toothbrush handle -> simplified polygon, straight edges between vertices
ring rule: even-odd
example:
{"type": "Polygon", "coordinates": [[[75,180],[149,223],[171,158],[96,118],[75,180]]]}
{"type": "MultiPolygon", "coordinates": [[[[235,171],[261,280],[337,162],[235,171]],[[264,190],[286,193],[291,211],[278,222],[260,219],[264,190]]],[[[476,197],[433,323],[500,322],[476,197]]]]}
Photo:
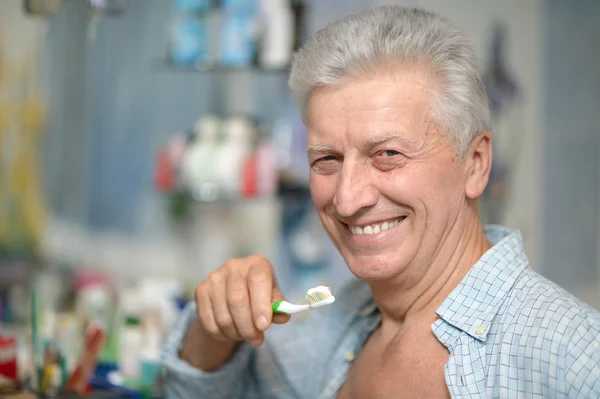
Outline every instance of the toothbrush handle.
{"type": "Polygon", "coordinates": [[[280,305],[285,301],[281,300],[280,301],[274,302],[272,305],[273,314],[274,313],[285,313],[280,311],[279,310],[280,305]]]}
{"type": "Polygon", "coordinates": [[[310,305],[298,305],[292,304],[284,300],[280,300],[272,304],[272,308],[274,313],[287,314],[292,314],[308,310],[311,308],[310,305]]]}

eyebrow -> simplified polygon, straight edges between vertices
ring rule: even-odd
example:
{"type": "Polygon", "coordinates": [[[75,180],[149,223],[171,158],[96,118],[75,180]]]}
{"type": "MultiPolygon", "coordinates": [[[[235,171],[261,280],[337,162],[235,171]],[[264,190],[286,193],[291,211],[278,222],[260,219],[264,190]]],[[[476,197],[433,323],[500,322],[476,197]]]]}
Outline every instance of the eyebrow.
{"type": "Polygon", "coordinates": [[[406,146],[410,148],[414,147],[414,143],[406,139],[402,136],[397,134],[384,134],[384,135],[368,140],[361,145],[362,149],[367,149],[386,142],[391,141],[397,141],[406,146]]]}
{"type": "MultiPolygon", "coordinates": [[[[397,134],[384,134],[384,135],[368,140],[361,145],[361,149],[368,149],[380,144],[390,141],[398,141],[402,144],[410,148],[414,148],[414,143],[406,139],[401,135],[397,134]]],[[[307,153],[331,153],[335,151],[331,146],[323,144],[315,144],[307,147],[307,153]]]]}
{"type": "Polygon", "coordinates": [[[333,148],[327,145],[321,144],[317,144],[315,145],[311,145],[307,147],[307,152],[310,153],[329,153],[334,152],[333,148]]]}

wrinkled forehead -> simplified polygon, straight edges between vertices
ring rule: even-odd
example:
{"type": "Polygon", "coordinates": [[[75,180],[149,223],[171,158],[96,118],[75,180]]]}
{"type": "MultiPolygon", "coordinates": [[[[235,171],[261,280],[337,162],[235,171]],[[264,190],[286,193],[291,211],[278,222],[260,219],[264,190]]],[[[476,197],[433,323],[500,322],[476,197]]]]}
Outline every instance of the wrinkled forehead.
{"type": "Polygon", "coordinates": [[[438,128],[432,121],[430,104],[431,86],[419,76],[408,73],[404,74],[376,76],[369,79],[361,79],[349,80],[338,85],[322,86],[312,91],[307,106],[308,145],[314,145],[344,141],[375,142],[379,140],[383,141],[392,136],[406,144],[416,144],[427,139],[438,128]]]}

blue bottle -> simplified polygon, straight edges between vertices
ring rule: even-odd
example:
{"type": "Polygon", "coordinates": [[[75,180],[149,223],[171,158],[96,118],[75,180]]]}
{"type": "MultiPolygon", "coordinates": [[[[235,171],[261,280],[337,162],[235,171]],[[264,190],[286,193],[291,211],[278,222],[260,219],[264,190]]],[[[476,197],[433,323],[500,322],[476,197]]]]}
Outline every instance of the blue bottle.
{"type": "Polygon", "coordinates": [[[209,47],[208,16],[207,12],[211,7],[211,0],[173,0],[173,9],[175,16],[170,37],[170,51],[169,58],[172,63],[177,66],[192,66],[205,63],[208,57],[209,47]]]}
{"type": "Polygon", "coordinates": [[[253,17],[248,17],[247,15],[231,13],[226,13],[223,22],[221,33],[219,53],[219,60],[222,65],[232,67],[241,67],[250,65],[254,61],[255,47],[255,39],[253,29],[253,17]]]}

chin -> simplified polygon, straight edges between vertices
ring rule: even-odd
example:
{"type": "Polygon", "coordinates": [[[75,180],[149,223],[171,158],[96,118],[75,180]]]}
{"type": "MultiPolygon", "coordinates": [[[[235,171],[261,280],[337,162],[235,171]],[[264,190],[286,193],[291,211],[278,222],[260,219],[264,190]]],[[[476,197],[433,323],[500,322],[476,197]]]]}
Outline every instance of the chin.
{"type": "Polygon", "coordinates": [[[359,279],[367,281],[376,281],[392,279],[402,272],[405,268],[403,260],[396,257],[391,257],[383,255],[362,255],[348,254],[347,256],[342,252],[350,271],[359,279]]]}

